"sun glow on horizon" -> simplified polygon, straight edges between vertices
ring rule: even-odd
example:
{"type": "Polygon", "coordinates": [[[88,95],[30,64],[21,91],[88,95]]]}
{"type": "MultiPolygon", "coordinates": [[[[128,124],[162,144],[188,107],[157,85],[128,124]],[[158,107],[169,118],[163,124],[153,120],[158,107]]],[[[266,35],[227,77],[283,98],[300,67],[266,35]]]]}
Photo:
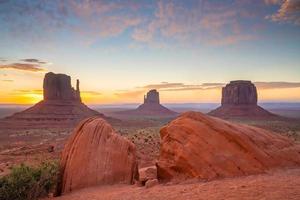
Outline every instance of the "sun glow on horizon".
{"type": "MultiPolygon", "coordinates": [[[[213,89],[209,90],[175,91],[160,91],[160,97],[161,103],[220,103],[221,99],[221,89],[213,89]]],[[[144,94],[148,91],[146,89],[144,92],[140,92],[140,94],[132,93],[127,94],[122,96],[118,95],[113,91],[94,92],[90,91],[85,91],[81,92],[81,97],[83,102],[87,104],[111,104],[142,103],[144,94]]],[[[258,102],[300,102],[300,87],[295,88],[273,89],[264,89],[258,90],[258,102]]],[[[12,94],[11,93],[5,94],[1,93],[0,104],[33,104],[37,103],[43,99],[43,94],[38,90],[32,90],[37,92],[22,93],[12,94]]]]}

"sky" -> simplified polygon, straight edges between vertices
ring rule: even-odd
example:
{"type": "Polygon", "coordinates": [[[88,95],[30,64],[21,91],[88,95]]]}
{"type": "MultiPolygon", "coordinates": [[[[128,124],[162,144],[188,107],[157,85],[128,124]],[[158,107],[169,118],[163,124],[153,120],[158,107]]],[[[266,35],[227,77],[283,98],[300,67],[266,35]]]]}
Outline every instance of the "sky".
{"type": "Polygon", "coordinates": [[[195,103],[220,102],[222,87],[231,80],[251,80],[257,87],[260,102],[300,102],[300,0],[163,0],[159,1],[151,0],[109,0],[81,0],[0,0],[0,104],[32,104],[42,100],[42,86],[44,74],[50,71],[70,75],[74,86],[76,79],[80,79],[81,96],[86,104],[104,104],[137,103],[142,102],[144,94],[150,89],[159,89],[162,103],[195,103]]]}

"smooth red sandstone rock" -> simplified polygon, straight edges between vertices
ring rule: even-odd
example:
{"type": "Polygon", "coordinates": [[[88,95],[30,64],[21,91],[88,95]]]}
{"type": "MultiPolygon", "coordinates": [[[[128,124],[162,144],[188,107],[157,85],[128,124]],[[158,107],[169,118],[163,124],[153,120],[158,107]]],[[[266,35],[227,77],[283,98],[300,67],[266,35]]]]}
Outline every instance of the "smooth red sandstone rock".
{"type": "Polygon", "coordinates": [[[160,133],[161,137],[161,146],[159,158],[157,165],[158,171],[158,177],[160,180],[183,179],[190,178],[211,179],[221,177],[231,177],[251,174],[260,173],[273,168],[297,166],[300,166],[300,147],[299,143],[295,143],[287,138],[266,130],[249,126],[231,123],[217,118],[209,117],[203,114],[195,112],[186,112],[161,129],[160,133]]]}
{"type": "Polygon", "coordinates": [[[104,120],[100,118],[93,117],[82,121],[76,128],[66,144],[62,153],[60,165],[61,168],[60,179],[57,192],[58,195],[78,189],[96,185],[103,185],[121,183],[132,184],[137,172],[137,166],[135,145],[128,140],[117,134],[111,126],[104,120]]]}
{"type": "Polygon", "coordinates": [[[156,179],[150,179],[152,180],[148,180],[145,184],[145,187],[148,188],[154,187],[155,186],[159,184],[158,180],[156,179]]]}
{"type": "Polygon", "coordinates": [[[214,110],[208,113],[210,115],[223,118],[241,117],[256,118],[274,118],[279,117],[269,112],[261,107],[257,105],[257,90],[255,86],[251,81],[246,81],[240,80],[238,81],[232,81],[224,87],[222,89],[222,93],[221,106],[214,110]]]}
{"type": "Polygon", "coordinates": [[[139,180],[143,185],[149,180],[157,179],[157,170],[156,166],[149,166],[151,167],[147,167],[139,169],[139,180]]]}

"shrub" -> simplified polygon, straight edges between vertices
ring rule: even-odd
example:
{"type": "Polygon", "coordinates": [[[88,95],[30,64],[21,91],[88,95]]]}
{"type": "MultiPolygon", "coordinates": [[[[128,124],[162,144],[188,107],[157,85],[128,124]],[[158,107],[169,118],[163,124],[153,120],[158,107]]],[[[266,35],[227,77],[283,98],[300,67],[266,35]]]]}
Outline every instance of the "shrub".
{"type": "Polygon", "coordinates": [[[23,164],[19,166],[13,167],[10,174],[1,178],[0,179],[0,200],[35,200],[41,197],[46,196],[49,192],[53,191],[56,184],[57,178],[58,166],[57,162],[43,162],[40,166],[36,167],[27,166],[23,164]]]}

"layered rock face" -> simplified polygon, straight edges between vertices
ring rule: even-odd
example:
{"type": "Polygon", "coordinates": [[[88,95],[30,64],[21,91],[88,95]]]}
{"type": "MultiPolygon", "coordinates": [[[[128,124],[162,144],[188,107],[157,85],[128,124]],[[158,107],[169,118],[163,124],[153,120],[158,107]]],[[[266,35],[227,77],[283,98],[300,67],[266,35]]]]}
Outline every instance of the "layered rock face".
{"type": "Polygon", "coordinates": [[[79,87],[79,80],[77,80],[76,89],[75,91],[71,84],[71,77],[67,75],[63,74],[55,74],[51,72],[50,72],[45,75],[43,86],[44,101],[55,100],[59,100],[76,101],[81,102],[79,87]]]}
{"type": "Polygon", "coordinates": [[[214,110],[209,113],[210,115],[224,118],[239,117],[264,118],[275,117],[277,116],[265,110],[257,105],[257,100],[258,96],[257,94],[257,90],[255,86],[251,81],[246,81],[240,80],[238,81],[232,81],[224,87],[222,89],[222,95],[221,106],[214,110]]]}
{"type": "Polygon", "coordinates": [[[67,142],[62,153],[60,165],[60,177],[57,192],[58,195],[78,189],[96,185],[104,185],[122,183],[131,184],[137,174],[137,166],[135,145],[128,140],[117,134],[111,126],[105,120],[96,117],[92,117],[81,122],[76,128],[67,142]]]}
{"type": "Polygon", "coordinates": [[[266,130],[249,126],[231,123],[217,118],[209,117],[203,114],[195,112],[186,112],[161,129],[160,133],[161,137],[161,146],[159,158],[157,165],[158,169],[158,177],[160,180],[183,179],[191,178],[210,179],[222,177],[229,177],[240,176],[264,172],[273,168],[300,166],[300,147],[299,143],[295,143],[287,138],[266,130]]]}
{"type": "Polygon", "coordinates": [[[257,105],[257,91],[255,85],[249,81],[231,81],[230,83],[225,86],[222,90],[222,97],[221,104],[224,105],[257,105]]]}
{"type": "Polygon", "coordinates": [[[155,90],[150,90],[144,97],[144,104],[160,104],[159,95],[159,93],[155,90]]]}
{"type": "Polygon", "coordinates": [[[71,77],[64,74],[55,74],[50,72],[45,75],[43,86],[44,101],[43,100],[31,107],[23,111],[6,118],[6,121],[11,122],[18,121],[18,124],[14,123],[13,122],[12,126],[24,126],[20,121],[28,123],[28,126],[35,127],[45,127],[52,126],[56,124],[61,127],[62,126],[72,126],[81,120],[87,117],[96,116],[105,117],[104,115],[96,111],[91,109],[81,102],[80,92],[79,87],[79,80],[77,80],[76,91],[71,85],[71,77]]]}
{"type": "Polygon", "coordinates": [[[134,110],[130,110],[126,111],[118,112],[120,114],[132,115],[149,116],[163,116],[170,117],[175,116],[178,114],[177,113],[165,107],[160,104],[159,96],[159,92],[156,91],[158,90],[150,90],[144,97],[144,103],[134,110]]]}

